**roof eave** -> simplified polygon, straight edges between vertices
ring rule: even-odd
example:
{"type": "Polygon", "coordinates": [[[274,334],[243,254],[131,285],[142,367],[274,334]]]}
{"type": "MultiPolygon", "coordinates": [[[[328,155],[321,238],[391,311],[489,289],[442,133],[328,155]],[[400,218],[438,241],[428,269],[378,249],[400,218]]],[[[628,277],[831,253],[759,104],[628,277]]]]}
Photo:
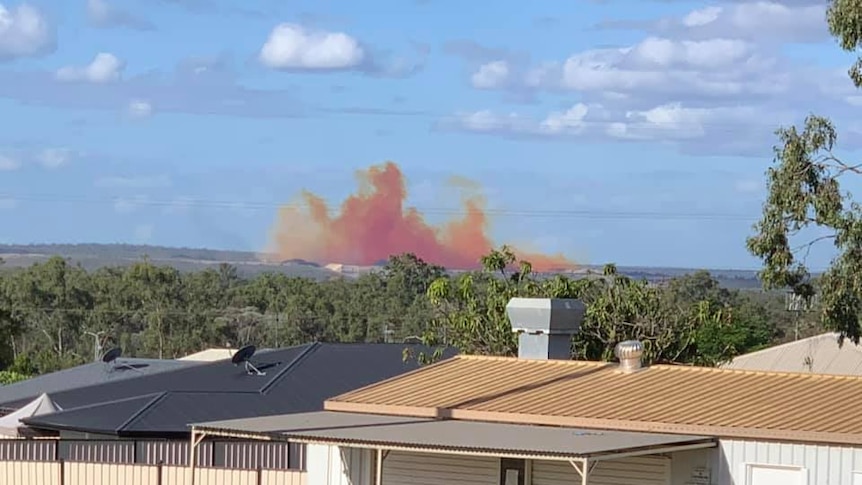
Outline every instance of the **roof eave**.
{"type": "Polygon", "coordinates": [[[324,402],[324,410],[329,411],[439,419],[494,422],[501,423],[568,427],[607,430],[706,436],[713,436],[717,438],[804,443],[815,443],[829,445],[845,445],[862,446],[862,435],[849,433],[819,432],[800,430],[783,430],[650,422],[547,415],[534,415],[461,409],[402,406],[348,402],[332,399],[324,402]]]}

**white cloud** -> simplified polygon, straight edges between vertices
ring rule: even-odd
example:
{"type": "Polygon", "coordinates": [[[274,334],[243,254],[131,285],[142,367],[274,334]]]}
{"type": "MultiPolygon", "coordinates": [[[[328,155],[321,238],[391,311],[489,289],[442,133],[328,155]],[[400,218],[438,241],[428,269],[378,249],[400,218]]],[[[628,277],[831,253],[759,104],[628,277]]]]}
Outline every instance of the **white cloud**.
{"type": "Polygon", "coordinates": [[[46,148],[36,154],[36,161],[46,168],[51,169],[55,169],[67,164],[70,161],[74,154],[73,150],[61,148],[46,148]]]}
{"type": "Polygon", "coordinates": [[[152,30],[154,27],[150,22],[143,18],[109,4],[104,0],[87,0],[86,8],[89,21],[92,26],[99,28],[125,27],[137,30],[152,30]]]}
{"type": "MultiPolygon", "coordinates": [[[[470,78],[475,88],[495,89],[507,96],[552,102],[558,96],[574,97],[579,101],[570,108],[541,115],[482,109],[463,110],[437,126],[485,134],[555,138],[609,139],[668,143],[688,153],[769,156],[778,126],[798,123],[811,112],[830,114],[842,127],[855,118],[855,109],[862,104],[862,96],[848,78],[846,60],[831,69],[797,63],[787,53],[781,42],[822,39],[825,31],[824,5],[820,3],[754,1],[750,2],[722,2],[673,18],[639,24],[648,34],[628,46],[591,49],[573,53],[561,59],[531,60],[506,58],[504,65],[490,58],[470,78]]],[[[629,29],[639,22],[629,22],[629,29]]]]}
{"type": "Polygon", "coordinates": [[[312,31],[296,24],[282,23],[273,29],[259,53],[259,60],[265,65],[274,69],[327,70],[347,69],[359,66],[365,59],[366,54],[358,41],[346,33],[336,32],[312,31]]]}
{"type": "Polygon", "coordinates": [[[127,110],[128,114],[133,118],[137,119],[146,118],[152,114],[153,108],[151,103],[147,101],[143,100],[133,100],[128,103],[127,110]]]}
{"type": "Polygon", "coordinates": [[[119,80],[125,67],[125,63],[114,55],[109,53],[98,53],[88,65],[82,67],[72,66],[61,67],[56,73],[57,80],[70,82],[77,81],[82,81],[94,83],[106,83],[119,80]]]}
{"type": "Polygon", "coordinates": [[[11,171],[19,169],[21,166],[21,162],[17,159],[10,157],[11,156],[0,155],[0,171],[11,171]]]}
{"type": "Polygon", "coordinates": [[[152,240],[155,228],[153,224],[140,224],[135,227],[134,232],[134,239],[139,243],[146,243],[152,240]]]}
{"type": "Polygon", "coordinates": [[[472,75],[471,80],[473,86],[479,89],[492,89],[501,87],[508,80],[509,74],[509,67],[507,62],[502,60],[498,60],[481,65],[476,72],[472,75]]]}
{"type": "Polygon", "coordinates": [[[725,37],[760,40],[767,42],[817,42],[828,38],[828,31],[825,19],[826,13],[826,2],[812,2],[796,4],[788,4],[772,1],[753,1],[721,6],[710,6],[695,10],[680,18],[666,18],[655,23],[654,31],[667,34],[678,33],[697,38],[725,37]]]}
{"type": "Polygon", "coordinates": [[[9,210],[17,208],[19,204],[17,199],[5,197],[0,197],[0,210],[9,210]]]}
{"type": "Polygon", "coordinates": [[[55,42],[54,30],[39,10],[25,3],[13,8],[7,8],[0,2],[0,61],[46,54],[53,51],[56,47],[55,42]]]}

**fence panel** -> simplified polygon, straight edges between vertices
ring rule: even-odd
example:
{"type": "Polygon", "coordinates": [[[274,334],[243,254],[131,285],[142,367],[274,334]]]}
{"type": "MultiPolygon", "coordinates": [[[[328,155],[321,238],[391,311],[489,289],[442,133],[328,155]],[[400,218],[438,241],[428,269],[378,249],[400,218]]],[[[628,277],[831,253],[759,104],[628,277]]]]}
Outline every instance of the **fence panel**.
{"type": "Polygon", "coordinates": [[[214,468],[195,468],[195,484],[218,485],[258,485],[258,472],[249,470],[222,469],[214,468]]]}
{"type": "Polygon", "coordinates": [[[158,467],[141,465],[90,463],[65,463],[62,485],[155,485],[158,481],[158,467]]]}
{"type": "Polygon", "coordinates": [[[189,468],[182,466],[164,466],[162,469],[162,480],[161,485],[191,485],[191,471],[189,468]]]}
{"type": "Polygon", "coordinates": [[[306,485],[306,473],[297,471],[265,470],[261,470],[261,485],[306,485]]]}
{"type": "Polygon", "coordinates": [[[56,440],[35,440],[13,439],[4,439],[0,441],[0,461],[52,461],[56,460],[57,445],[56,440]]]}
{"type": "Polygon", "coordinates": [[[4,484],[39,485],[61,485],[61,466],[59,462],[43,462],[7,461],[0,461],[0,483],[4,484]]]}

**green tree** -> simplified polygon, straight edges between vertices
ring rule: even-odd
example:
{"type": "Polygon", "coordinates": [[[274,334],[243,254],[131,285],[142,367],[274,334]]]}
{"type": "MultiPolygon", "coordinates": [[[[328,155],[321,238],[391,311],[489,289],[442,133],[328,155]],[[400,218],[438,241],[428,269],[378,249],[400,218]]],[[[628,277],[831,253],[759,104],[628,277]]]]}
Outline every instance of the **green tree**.
{"type": "MultiPolygon", "coordinates": [[[[747,239],[748,250],[762,260],[761,280],[766,288],[788,288],[804,298],[810,298],[819,290],[819,320],[825,329],[839,332],[841,344],[846,337],[856,344],[860,341],[859,315],[862,307],[862,209],[853,199],[852,194],[842,192],[840,181],[845,176],[862,174],[862,167],[857,163],[844,161],[837,153],[838,132],[832,122],[824,117],[812,115],[807,117],[802,127],[782,127],[777,132],[779,143],[775,146],[775,162],[768,172],[768,195],[761,220],[755,225],[755,234],[747,239]],[[805,259],[813,244],[830,240],[837,253],[826,272],[816,281],[812,278],[805,259]]],[[[845,51],[858,51],[862,41],[862,4],[857,0],[832,0],[827,11],[827,22],[831,33],[845,51]]],[[[847,72],[857,87],[862,87],[862,57],[847,72]]]]}
{"type": "MultiPolygon", "coordinates": [[[[427,345],[454,346],[464,353],[511,356],[517,354],[517,341],[505,311],[506,304],[514,297],[576,298],[586,304],[585,320],[573,341],[573,357],[591,360],[612,360],[617,342],[636,338],[644,343],[646,362],[680,362],[715,366],[749,347],[751,343],[745,339],[747,328],[737,326],[731,309],[727,304],[698,293],[715,288],[713,281],[690,280],[703,283],[704,288],[689,289],[684,284],[675,287],[686,289],[682,296],[674,296],[665,289],[618,273],[614,265],[606,265],[602,275],[573,280],[562,276],[542,280],[535,277],[528,261],[518,261],[511,249],[505,246],[481,258],[483,271],[464,274],[454,278],[441,277],[430,286],[428,295],[436,311],[431,325],[422,338],[427,345]]],[[[418,356],[423,361],[431,361],[440,356],[439,348],[432,356],[418,356]]]]}

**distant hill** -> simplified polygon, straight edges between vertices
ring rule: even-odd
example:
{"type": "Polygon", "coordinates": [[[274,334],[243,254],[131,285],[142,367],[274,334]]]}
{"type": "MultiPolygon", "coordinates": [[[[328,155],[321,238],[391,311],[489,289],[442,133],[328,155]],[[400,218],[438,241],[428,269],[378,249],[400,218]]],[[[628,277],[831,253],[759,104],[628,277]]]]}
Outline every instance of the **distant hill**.
{"type": "MultiPolygon", "coordinates": [[[[311,262],[295,259],[276,263],[263,261],[260,254],[244,251],[238,251],[123,244],[34,244],[30,245],[0,245],[0,256],[5,260],[7,268],[25,267],[37,262],[45,261],[52,256],[59,255],[90,270],[108,266],[122,266],[129,265],[146,257],[155,264],[170,265],[181,271],[194,271],[216,267],[223,262],[236,266],[238,273],[244,276],[252,276],[265,272],[274,272],[317,279],[327,279],[339,276],[354,277],[367,271],[373,270],[374,266],[366,267],[351,266],[351,270],[337,271],[338,264],[330,265],[330,268],[311,262]]],[[[644,278],[653,282],[660,282],[673,277],[691,273],[697,270],[691,268],[629,267],[620,266],[617,271],[635,278],[644,278]]],[[[708,270],[726,288],[761,288],[755,271],[746,270],[708,270]]],[[[601,271],[601,265],[588,265],[584,270],[601,271]]],[[[577,277],[583,270],[572,275],[577,277]]]]}

